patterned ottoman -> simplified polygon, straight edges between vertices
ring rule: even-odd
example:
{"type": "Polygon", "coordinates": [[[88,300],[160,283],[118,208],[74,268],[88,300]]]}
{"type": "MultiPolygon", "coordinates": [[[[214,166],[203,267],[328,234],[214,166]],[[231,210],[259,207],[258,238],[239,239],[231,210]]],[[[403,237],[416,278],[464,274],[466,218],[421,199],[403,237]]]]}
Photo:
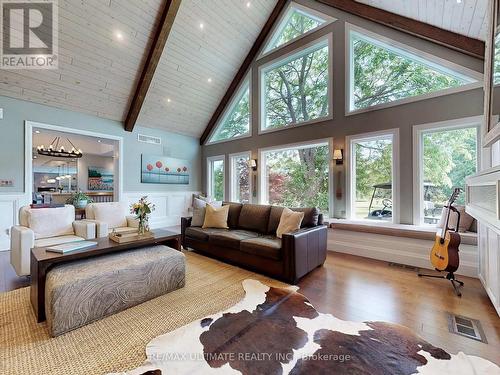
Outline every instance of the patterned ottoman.
{"type": "Polygon", "coordinates": [[[149,247],[141,248],[60,265],[55,267],[48,272],[46,280],[46,292],[45,307],[49,332],[54,337],[85,325],[102,318],[183,287],[185,283],[185,256],[179,251],[162,245],[149,247]]]}

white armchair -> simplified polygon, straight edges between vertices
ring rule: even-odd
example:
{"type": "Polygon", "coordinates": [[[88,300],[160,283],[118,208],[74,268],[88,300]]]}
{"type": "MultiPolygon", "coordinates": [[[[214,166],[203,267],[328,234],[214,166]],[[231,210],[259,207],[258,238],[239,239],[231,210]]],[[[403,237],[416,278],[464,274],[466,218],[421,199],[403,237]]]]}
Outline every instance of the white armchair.
{"type": "Polygon", "coordinates": [[[126,215],[129,211],[127,204],[120,202],[104,202],[100,203],[92,203],[87,205],[85,210],[86,218],[84,221],[91,222],[96,224],[96,232],[98,238],[105,237],[114,230],[116,232],[126,231],[132,228],[138,228],[139,223],[134,215],[126,215]]]}
{"type": "Polygon", "coordinates": [[[30,275],[30,252],[33,247],[51,246],[66,243],[79,241],[96,238],[96,228],[95,223],[79,221],[75,221],[75,210],[73,205],[67,205],[63,207],[32,209],[28,206],[22,207],[19,212],[19,225],[11,227],[11,252],[10,257],[11,263],[18,276],[23,276],[30,275]]]}

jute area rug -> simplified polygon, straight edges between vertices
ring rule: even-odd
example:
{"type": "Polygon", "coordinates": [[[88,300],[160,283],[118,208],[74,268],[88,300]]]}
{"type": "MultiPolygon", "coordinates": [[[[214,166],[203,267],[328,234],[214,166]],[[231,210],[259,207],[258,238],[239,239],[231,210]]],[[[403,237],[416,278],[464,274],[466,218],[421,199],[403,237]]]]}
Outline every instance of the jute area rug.
{"type": "Polygon", "coordinates": [[[228,308],[241,300],[245,296],[241,281],[251,278],[270,286],[283,287],[287,285],[274,280],[191,252],[184,252],[186,256],[186,287],[124,311],[56,338],[51,338],[48,334],[46,323],[37,324],[29,299],[29,287],[5,293],[0,293],[0,374],[38,374],[42,375],[55,374],[101,374],[124,371],[137,367],[145,361],[145,345],[156,336],[172,331],[192,321],[228,308]]]}

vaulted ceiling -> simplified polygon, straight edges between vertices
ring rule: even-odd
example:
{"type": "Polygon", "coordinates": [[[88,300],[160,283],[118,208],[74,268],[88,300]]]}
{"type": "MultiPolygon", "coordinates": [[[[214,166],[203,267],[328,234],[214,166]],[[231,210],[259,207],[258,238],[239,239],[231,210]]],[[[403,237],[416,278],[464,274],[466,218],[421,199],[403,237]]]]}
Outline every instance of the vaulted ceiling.
{"type": "MultiPolygon", "coordinates": [[[[59,70],[0,70],[0,94],[12,97],[119,121],[124,120],[164,5],[164,0],[121,1],[117,0],[103,1],[59,0],[59,70]]],[[[139,117],[138,124],[199,137],[272,10],[277,0],[183,0],[171,31],[139,117]]]]}
{"type": "Polygon", "coordinates": [[[485,17],[487,17],[489,0],[356,0],[356,1],[429,24],[450,31],[484,41],[487,33],[486,26],[485,17]]]}
{"type": "MultiPolygon", "coordinates": [[[[166,0],[125,1],[121,0],[59,0],[59,70],[0,70],[0,94],[12,97],[119,121],[124,121],[155,34],[166,0]]],[[[153,127],[193,136],[200,137],[234,77],[270,15],[278,0],[182,0],[181,4],[137,121],[139,125],[153,127]]],[[[488,0],[427,0],[356,0],[363,3],[475,38],[485,39],[484,21],[488,0]]]]}
{"type": "Polygon", "coordinates": [[[277,0],[183,0],[146,98],[137,123],[161,128],[199,137],[205,128],[226,90],[269,16],[277,0]]]}

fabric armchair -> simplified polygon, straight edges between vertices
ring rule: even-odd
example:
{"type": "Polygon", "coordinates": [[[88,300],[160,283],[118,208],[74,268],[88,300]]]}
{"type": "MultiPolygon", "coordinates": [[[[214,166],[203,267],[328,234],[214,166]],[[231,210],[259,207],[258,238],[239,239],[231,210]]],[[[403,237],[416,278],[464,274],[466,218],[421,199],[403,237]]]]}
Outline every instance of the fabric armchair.
{"type": "Polygon", "coordinates": [[[75,221],[75,210],[73,205],[67,205],[63,207],[53,208],[32,209],[28,206],[22,207],[19,212],[19,225],[11,227],[11,263],[18,276],[25,276],[30,275],[30,252],[33,247],[51,246],[96,238],[96,229],[95,224],[88,222],[75,221]]]}
{"type": "Polygon", "coordinates": [[[97,236],[99,238],[108,236],[113,231],[117,232],[126,231],[139,226],[139,222],[134,215],[127,215],[128,211],[128,206],[122,202],[104,202],[100,203],[94,203],[88,204],[85,210],[86,214],[86,218],[83,222],[89,222],[95,224],[97,236]]]}

